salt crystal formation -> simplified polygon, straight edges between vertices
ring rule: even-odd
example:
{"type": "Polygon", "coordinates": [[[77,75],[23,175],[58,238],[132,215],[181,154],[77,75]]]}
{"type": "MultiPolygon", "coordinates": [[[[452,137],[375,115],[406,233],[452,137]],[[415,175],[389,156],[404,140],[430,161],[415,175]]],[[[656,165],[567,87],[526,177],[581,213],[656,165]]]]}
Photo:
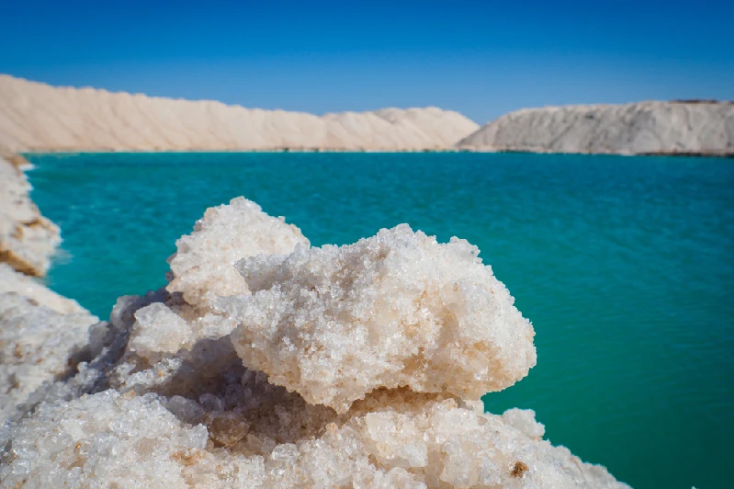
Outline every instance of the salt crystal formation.
{"type": "Polygon", "coordinates": [[[16,419],[24,415],[51,384],[72,374],[76,364],[86,357],[85,349],[88,342],[87,328],[98,319],[85,312],[75,312],[63,314],[38,304],[31,299],[15,293],[0,294],[0,367],[0,425],[9,419],[16,419]]]}
{"type": "Polygon", "coordinates": [[[0,263],[0,294],[11,293],[16,293],[28,298],[37,305],[41,305],[53,310],[61,314],[78,313],[86,312],[86,310],[75,301],[57,294],[49,289],[35,278],[28,276],[16,271],[8,263],[0,263]]]}
{"type": "Polygon", "coordinates": [[[49,265],[49,257],[60,241],[58,227],[42,215],[29,196],[31,186],[22,170],[14,163],[10,161],[19,162],[23,158],[11,158],[7,160],[0,157],[0,262],[6,262],[16,270],[29,275],[44,276],[49,265]]]}
{"type": "Polygon", "coordinates": [[[235,353],[228,336],[237,323],[210,310],[213,301],[220,297],[249,294],[246,283],[233,265],[237,260],[264,254],[288,254],[298,245],[308,246],[309,242],[297,227],[265,214],[257,204],[240,197],[232,200],[229,204],[208,209],[203,218],[197,222],[192,233],[177,240],[177,253],[169,258],[171,271],[167,288],[150,297],[143,308],[141,302],[130,308],[125,303],[135,299],[125,299],[117,311],[128,310],[128,320],[118,319],[118,330],[130,336],[123,358],[112,370],[109,381],[110,385],[121,391],[133,390],[138,393],[153,392],[198,395],[211,383],[225,375],[241,376],[244,370],[235,353]]]}
{"type": "Polygon", "coordinates": [[[264,371],[272,382],[298,392],[309,402],[328,405],[342,412],[369,392],[380,387],[394,388],[408,386],[415,392],[448,393],[467,399],[479,399],[485,392],[502,390],[525,376],[536,361],[532,327],[513,305],[513,297],[478,257],[479,249],[455,237],[447,244],[438,244],[435,239],[402,225],[346,247],[299,248],[289,256],[257,256],[237,263],[254,296],[220,301],[223,308],[241,324],[231,338],[246,367],[264,371]]]}
{"type": "Polygon", "coordinates": [[[232,265],[240,259],[261,254],[289,254],[299,243],[308,246],[309,242],[294,225],[286,225],[283,219],[276,219],[264,213],[257,204],[240,197],[232,200],[229,204],[208,209],[203,218],[196,223],[193,233],[177,240],[177,251],[169,260],[173,277],[168,287],[170,293],[181,292],[188,304],[207,304],[216,296],[238,295],[247,293],[247,287],[232,265]]]}
{"type": "Polygon", "coordinates": [[[0,470],[3,487],[51,488],[60,487],[111,487],[128,488],[137,487],[160,488],[187,487],[183,472],[185,456],[205,447],[208,438],[204,426],[192,427],[181,424],[154,396],[125,399],[114,391],[110,390],[103,393],[86,397],[61,406],[43,405],[35,415],[17,429],[13,438],[14,461],[0,470]],[[181,453],[181,460],[176,460],[175,453],[181,453]]]}
{"type": "Polygon", "coordinates": [[[460,403],[455,400],[402,399],[386,394],[365,400],[363,408],[347,419],[327,424],[320,436],[267,447],[264,454],[248,455],[243,451],[216,445],[203,425],[183,422],[174,413],[188,409],[179,401],[166,401],[150,393],[142,397],[122,396],[111,390],[64,404],[46,405],[14,431],[12,459],[0,469],[1,487],[56,488],[108,487],[185,488],[326,488],[337,487],[372,488],[450,488],[624,488],[601,467],[583,463],[563,447],[554,447],[539,438],[544,428],[534,421],[533,411],[510,410],[501,417],[483,413],[481,402],[460,403]],[[520,416],[525,422],[518,428],[515,423],[520,416]]]}
{"type": "Polygon", "coordinates": [[[0,157],[0,447],[3,443],[6,422],[19,419],[35,406],[57,384],[75,373],[75,365],[86,358],[88,341],[87,328],[98,320],[76,303],[53,292],[32,276],[44,275],[49,264],[49,257],[60,240],[58,227],[41,215],[29,196],[31,188],[21,168],[28,163],[23,157],[17,156],[6,159],[0,157]]]}
{"type": "Polygon", "coordinates": [[[603,467],[585,464],[564,448],[543,441],[544,427],[535,421],[533,412],[513,409],[500,416],[484,413],[479,396],[486,390],[498,390],[522,378],[535,362],[532,327],[513,306],[508,291],[477,258],[478,249],[457,238],[444,245],[403,225],[350,246],[310,249],[298,230],[264,216],[254,204],[238,199],[207,214],[190,237],[181,239],[177,255],[171,261],[173,276],[167,289],[119,299],[109,321],[89,328],[88,359],[48,388],[35,412],[0,430],[0,488],[222,488],[413,488],[624,488],[603,467]]]}
{"type": "Polygon", "coordinates": [[[139,394],[154,392],[165,395],[182,394],[196,397],[200,394],[217,388],[225,376],[238,378],[242,376],[244,370],[233,349],[228,335],[237,324],[227,318],[217,317],[209,313],[198,315],[196,309],[171,297],[164,289],[146,298],[128,298],[117,306],[113,314],[128,315],[126,319],[116,318],[103,334],[115,338],[115,330],[127,336],[127,343],[120,359],[110,368],[107,380],[110,386],[122,392],[133,391],[139,394]]]}

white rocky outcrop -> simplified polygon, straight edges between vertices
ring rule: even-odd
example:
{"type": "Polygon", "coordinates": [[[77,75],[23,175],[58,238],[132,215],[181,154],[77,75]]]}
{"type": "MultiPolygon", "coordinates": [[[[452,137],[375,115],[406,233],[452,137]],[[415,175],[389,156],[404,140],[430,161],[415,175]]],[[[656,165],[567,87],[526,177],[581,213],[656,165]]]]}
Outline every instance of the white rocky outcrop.
{"type": "Polygon", "coordinates": [[[22,170],[25,160],[21,157],[11,157],[7,159],[0,158],[0,445],[3,439],[2,426],[8,421],[20,419],[48,394],[55,385],[78,373],[75,367],[88,356],[88,328],[98,320],[76,302],[54,293],[35,277],[45,275],[50,257],[60,240],[58,227],[41,215],[29,196],[30,186],[22,170]]]}
{"type": "Polygon", "coordinates": [[[61,314],[66,314],[86,312],[76,301],[69,299],[58,294],[49,289],[35,277],[31,277],[16,271],[12,267],[6,263],[0,263],[0,295],[7,293],[15,293],[23,296],[31,300],[34,304],[42,306],[61,314]]]}
{"type": "Polygon", "coordinates": [[[349,246],[310,248],[298,229],[268,217],[253,203],[238,199],[207,213],[190,236],[179,241],[177,255],[189,264],[173,274],[168,288],[137,297],[120,297],[108,323],[97,323],[89,329],[87,360],[48,388],[34,412],[0,430],[0,488],[248,488],[589,488],[625,488],[602,467],[583,463],[566,449],[543,440],[544,427],[534,420],[534,412],[512,409],[501,416],[485,413],[477,397],[485,390],[500,389],[523,377],[535,361],[532,327],[514,307],[508,291],[479,260],[477,248],[458,238],[444,245],[403,225],[349,246]],[[246,284],[235,297],[227,286],[222,296],[206,293],[219,272],[229,266],[241,272],[246,284]],[[193,273],[197,260],[214,273],[193,273]],[[178,288],[175,279],[186,276],[191,278],[178,288]],[[242,254],[236,269],[232,256],[242,254]]]}
{"type": "Polygon", "coordinates": [[[41,215],[38,209],[29,196],[31,186],[21,168],[7,159],[0,158],[0,263],[5,262],[17,270],[28,275],[44,276],[48,268],[50,256],[60,242],[59,230],[56,225],[41,215]]]}
{"type": "MultiPolygon", "coordinates": [[[[109,487],[130,488],[250,488],[254,489],[337,488],[580,488],[619,489],[627,487],[617,482],[602,467],[585,464],[563,447],[554,447],[542,439],[543,426],[536,422],[532,411],[511,410],[500,416],[484,413],[481,403],[459,403],[454,400],[375,397],[349,418],[328,423],[319,436],[253,448],[253,453],[244,446],[215,446],[205,425],[187,422],[185,417],[197,410],[181,401],[167,401],[153,394],[126,397],[112,390],[66,403],[45,406],[15,430],[10,462],[0,467],[0,487],[57,488],[109,487]]],[[[240,429],[246,438],[253,438],[246,426],[240,429]]]]}
{"type": "Polygon", "coordinates": [[[486,125],[457,144],[458,149],[474,151],[520,151],[548,153],[590,153],[611,154],[734,155],[734,103],[722,102],[658,102],[654,101],[622,105],[582,105],[525,109],[507,114],[486,125]]]}
{"type": "Polygon", "coordinates": [[[277,110],[272,111],[232,106],[213,101],[190,101],[151,97],[139,94],[113,93],[103,90],[55,87],[0,74],[0,148],[13,153],[24,151],[190,150],[359,150],[408,151],[448,149],[459,140],[475,131],[480,126],[458,113],[435,108],[387,109],[372,112],[328,114],[322,117],[310,114],[277,110]]]}
{"type": "Polygon", "coordinates": [[[489,391],[500,391],[526,376],[536,361],[532,326],[517,310],[508,291],[481,262],[477,248],[455,237],[448,244],[437,244],[436,239],[402,225],[345,247],[299,248],[290,255],[260,255],[237,263],[253,296],[219,300],[219,307],[240,324],[231,338],[246,367],[266,372],[271,382],[299,393],[310,403],[327,405],[343,413],[353,403],[375,389],[409,387],[413,392],[448,393],[464,399],[476,400],[489,391]]]}
{"type": "MultiPolygon", "coordinates": [[[[77,364],[87,359],[89,338],[88,328],[99,320],[73,302],[54,297],[52,291],[40,292],[35,287],[30,290],[30,297],[22,295],[27,289],[22,289],[18,292],[0,292],[0,426],[8,420],[19,419],[46,396],[46,392],[57,382],[62,382],[76,373],[77,364]]],[[[3,272],[0,279],[7,279],[7,274],[3,272]]]]}
{"type": "Polygon", "coordinates": [[[189,304],[210,304],[215,297],[247,294],[247,286],[233,264],[243,258],[263,254],[286,254],[292,252],[298,243],[308,246],[309,242],[295,226],[285,224],[284,219],[277,219],[265,214],[257,204],[240,197],[232,200],[230,204],[210,208],[196,224],[192,234],[184,236],[177,241],[177,252],[168,259],[171,269],[170,282],[166,289],[171,293],[180,292],[189,304]]]}

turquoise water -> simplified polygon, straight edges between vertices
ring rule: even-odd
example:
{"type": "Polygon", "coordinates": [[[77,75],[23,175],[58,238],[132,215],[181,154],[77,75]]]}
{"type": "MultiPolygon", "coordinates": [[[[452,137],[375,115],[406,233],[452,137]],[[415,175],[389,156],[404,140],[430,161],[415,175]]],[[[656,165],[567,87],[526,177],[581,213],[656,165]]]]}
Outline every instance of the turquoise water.
{"type": "Polygon", "coordinates": [[[482,256],[517,299],[517,306],[535,325],[539,362],[526,379],[506,391],[484,397],[488,409],[496,413],[513,406],[535,409],[553,444],[563,444],[585,460],[606,465],[616,477],[638,488],[732,488],[729,472],[734,434],[734,163],[733,159],[648,158],[506,154],[218,154],[98,154],[71,156],[31,155],[38,168],[29,174],[35,188],[33,196],[43,213],[61,225],[65,251],[49,275],[51,286],[105,318],[118,295],[137,294],[163,285],[167,258],[173,251],[176,238],[189,231],[205,209],[241,194],[259,203],[270,215],[282,215],[300,227],[313,244],[348,243],[404,221],[446,241],[455,234],[479,246],[482,256]]]}

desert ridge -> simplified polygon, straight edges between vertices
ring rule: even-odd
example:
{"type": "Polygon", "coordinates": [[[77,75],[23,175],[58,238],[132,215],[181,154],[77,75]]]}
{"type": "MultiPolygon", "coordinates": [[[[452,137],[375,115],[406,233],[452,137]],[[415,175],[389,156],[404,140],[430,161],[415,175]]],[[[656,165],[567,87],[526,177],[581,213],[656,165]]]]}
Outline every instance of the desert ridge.
{"type": "Polygon", "coordinates": [[[207,100],[197,101],[156,97],[90,88],[56,87],[0,74],[0,155],[9,156],[20,152],[99,151],[446,151],[566,153],[642,155],[683,155],[734,156],[734,103],[707,100],[653,101],[616,105],[610,104],[576,105],[523,109],[506,114],[482,127],[460,113],[434,107],[401,109],[389,108],[374,111],[330,113],[320,116],[301,112],[254,109],[207,100]]]}
{"type": "Polygon", "coordinates": [[[456,144],[458,149],[473,151],[515,151],[519,152],[650,155],[734,156],[734,103],[726,102],[689,100],[668,102],[652,101],[620,105],[575,105],[519,110],[502,116],[456,144]]]}
{"type": "Polygon", "coordinates": [[[457,142],[480,128],[476,123],[458,113],[433,107],[401,109],[390,108],[369,112],[346,112],[317,116],[308,113],[244,108],[213,101],[187,101],[87,88],[57,87],[0,74],[0,151],[6,155],[27,151],[169,151],[214,150],[401,151],[448,150],[457,142]]]}

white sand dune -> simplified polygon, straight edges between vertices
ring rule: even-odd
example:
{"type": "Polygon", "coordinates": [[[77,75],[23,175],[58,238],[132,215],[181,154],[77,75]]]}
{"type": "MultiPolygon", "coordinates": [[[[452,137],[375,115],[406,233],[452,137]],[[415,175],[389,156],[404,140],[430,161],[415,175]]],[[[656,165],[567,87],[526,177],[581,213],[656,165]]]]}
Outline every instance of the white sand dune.
{"type": "Polygon", "coordinates": [[[321,117],[307,113],[253,109],[227,105],[214,101],[193,101],[151,97],[139,94],[116,93],[88,88],[81,89],[57,87],[0,74],[0,148],[7,154],[23,151],[164,150],[323,150],[414,151],[447,149],[479,128],[477,124],[458,113],[435,108],[385,109],[372,112],[327,114],[321,117]]]}
{"type": "Polygon", "coordinates": [[[653,101],[621,105],[585,105],[524,109],[507,114],[486,125],[457,144],[457,148],[472,151],[522,151],[548,153],[652,154],[730,155],[734,154],[734,103],[706,101],[693,102],[657,102],[653,101]]]}

